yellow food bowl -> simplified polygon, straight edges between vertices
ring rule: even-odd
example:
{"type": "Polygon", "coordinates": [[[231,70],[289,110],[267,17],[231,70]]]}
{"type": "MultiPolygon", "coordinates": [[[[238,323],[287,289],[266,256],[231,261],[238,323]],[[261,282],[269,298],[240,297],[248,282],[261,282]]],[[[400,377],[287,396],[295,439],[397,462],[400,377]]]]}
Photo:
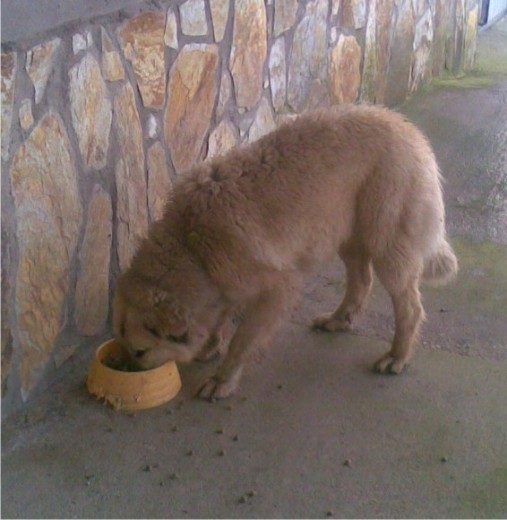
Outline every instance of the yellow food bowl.
{"type": "Polygon", "coordinates": [[[181,387],[181,381],[176,364],[171,361],[153,369],[134,372],[123,371],[111,368],[105,363],[109,358],[121,355],[120,345],[113,339],[102,344],[97,350],[93,361],[90,367],[87,380],[87,387],[90,393],[110,404],[117,410],[130,412],[155,407],[167,402],[176,396],[181,387]]]}

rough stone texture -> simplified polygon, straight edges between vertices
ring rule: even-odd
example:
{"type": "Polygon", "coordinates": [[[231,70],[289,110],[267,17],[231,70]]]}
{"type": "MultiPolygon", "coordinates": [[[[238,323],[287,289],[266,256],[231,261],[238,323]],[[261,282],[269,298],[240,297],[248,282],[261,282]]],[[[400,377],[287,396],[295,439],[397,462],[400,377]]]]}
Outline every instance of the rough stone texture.
{"type": "Polygon", "coordinates": [[[326,32],[328,8],[328,0],[314,0],[316,1],[307,5],[306,14],[297,27],[294,37],[292,52],[289,68],[287,94],[288,102],[294,110],[301,111],[308,96],[313,83],[315,79],[323,80],[326,72],[327,40],[326,32]]]}
{"type": "Polygon", "coordinates": [[[117,220],[118,242],[118,254],[120,269],[125,270],[130,263],[131,258],[137,247],[140,239],[146,235],[148,223],[147,198],[147,192],[144,165],[143,136],[140,122],[136,107],[134,93],[130,84],[125,84],[114,100],[114,124],[117,133],[119,146],[119,158],[116,165],[115,173],[117,192],[117,220]]]}
{"type": "Polygon", "coordinates": [[[86,336],[94,336],[103,332],[107,321],[109,306],[109,271],[111,251],[112,231],[112,208],[110,195],[97,183],[94,187],[91,201],[88,208],[88,218],[82,245],[79,254],[79,266],[75,297],[75,321],[79,332],[86,336]]]}
{"type": "Polygon", "coordinates": [[[26,70],[34,85],[35,89],[35,102],[39,103],[43,97],[46,85],[54,65],[56,52],[61,43],[60,37],[34,47],[27,53],[26,66],[26,70]]]}
{"type": "Polygon", "coordinates": [[[73,53],[76,54],[89,48],[93,45],[93,38],[91,33],[92,32],[88,31],[84,34],[78,33],[74,34],[72,39],[72,43],[73,53]]]}
{"type": "Polygon", "coordinates": [[[289,29],[295,24],[298,4],[297,0],[285,0],[283,1],[279,1],[274,4],[274,36],[276,37],[289,29]]]}
{"type": "Polygon", "coordinates": [[[417,23],[415,28],[414,45],[410,77],[410,91],[415,91],[425,82],[431,77],[431,45],[433,38],[433,25],[431,11],[428,9],[417,23]]]}
{"type": "Polygon", "coordinates": [[[216,76],[219,60],[218,51],[216,45],[192,44],[183,47],[171,69],[167,90],[168,94],[168,100],[165,116],[165,138],[171,152],[175,170],[179,173],[189,168],[199,159],[205,136],[208,130],[217,92],[216,76]]]}
{"type": "Polygon", "coordinates": [[[19,118],[22,129],[26,131],[29,130],[34,123],[34,120],[32,110],[32,103],[31,99],[26,99],[22,100],[19,110],[19,118]]]}
{"type": "Polygon", "coordinates": [[[177,50],[178,46],[177,23],[176,16],[172,8],[170,8],[167,13],[167,18],[164,35],[164,41],[165,45],[169,47],[177,50]]]}
{"type": "Polygon", "coordinates": [[[73,35],[72,41],[72,45],[73,53],[76,54],[84,50],[86,50],[87,46],[86,37],[84,36],[80,33],[77,33],[73,35]]]}
{"type": "Polygon", "coordinates": [[[165,67],[164,48],[165,17],[164,13],[147,12],[140,15],[130,20],[119,30],[118,34],[123,46],[125,57],[132,62],[135,75],[144,105],[149,108],[161,109],[164,103],[165,85],[165,67]]]}
{"type": "Polygon", "coordinates": [[[334,26],[332,26],[330,32],[330,39],[329,41],[330,45],[334,45],[337,41],[338,37],[338,28],[334,26]]]}
{"type": "Polygon", "coordinates": [[[148,156],[147,160],[148,168],[148,204],[150,221],[159,220],[162,216],[166,202],[171,189],[171,182],[169,173],[168,164],[163,147],[160,142],[155,142],[148,151],[148,156]]]}
{"type": "Polygon", "coordinates": [[[269,58],[269,71],[270,83],[273,105],[276,111],[280,111],[284,108],[286,99],[286,70],[285,47],[285,42],[283,37],[279,37],[272,45],[269,58]]]}
{"type": "Polygon", "coordinates": [[[221,119],[225,112],[227,104],[231,98],[232,90],[232,83],[230,75],[228,71],[225,69],[222,73],[219,93],[219,97],[216,110],[216,118],[221,119]]]}
{"type": "Polygon", "coordinates": [[[404,9],[402,9],[398,17],[394,32],[387,82],[387,86],[385,102],[389,105],[402,103],[405,99],[409,89],[410,70],[412,59],[412,53],[414,41],[414,26],[415,22],[412,9],[410,4],[406,4],[404,9]]]}
{"type": "Polygon", "coordinates": [[[238,107],[250,109],[255,105],[261,95],[263,79],[262,75],[263,65],[266,57],[267,49],[266,18],[264,0],[244,0],[236,4],[232,48],[231,52],[230,65],[235,88],[238,107]]]}
{"type": "Polygon", "coordinates": [[[428,0],[412,0],[413,8],[416,18],[422,16],[428,6],[428,0]]]}
{"type": "Polygon", "coordinates": [[[122,80],[124,79],[125,74],[119,53],[113,46],[112,42],[104,28],[101,28],[102,56],[102,71],[105,80],[112,82],[122,80]]]}
{"type": "MultiPolygon", "coordinates": [[[[434,13],[434,37],[431,54],[432,58],[432,76],[439,76],[446,66],[446,51],[446,47],[451,48],[447,43],[450,37],[452,32],[451,28],[452,24],[452,3],[445,0],[433,0],[432,4],[434,13]]],[[[450,64],[447,64],[448,68],[450,68],[450,64]]]]}
{"type": "Polygon", "coordinates": [[[108,98],[106,86],[101,74],[99,65],[96,60],[91,54],[87,55],[69,71],[70,85],[69,94],[73,126],[77,135],[80,149],[84,162],[88,168],[100,169],[106,164],[112,115],[111,110],[111,103],[108,98]]]}
{"type": "Polygon", "coordinates": [[[182,33],[189,36],[200,36],[207,35],[208,31],[205,9],[205,5],[204,0],[188,0],[179,7],[182,33]]]}
{"type": "Polygon", "coordinates": [[[150,113],[146,126],[146,134],[147,132],[149,138],[154,139],[158,134],[158,124],[156,119],[154,115],[150,113]]]}
{"type": "Polygon", "coordinates": [[[12,119],[15,81],[17,65],[16,53],[2,53],[1,56],[1,151],[2,159],[6,160],[9,156],[10,134],[12,119]]]}
{"type": "Polygon", "coordinates": [[[450,61],[452,58],[452,71],[454,74],[458,74],[462,72],[464,54],[463,50],[464,44],[464,33],[465,29],[464,25],[465,23],[464,19],[465,15],[465,0],[456,0],[455,20],[454,31],[453,49],[450,53],[449,59],[445,61],[450,61]]]}
{"type": "Polygon", "coordinates": [[[392,12],[393,6],[391,0],[379,0],[370,4],[366,30],[365,52],[362,83],[361,90],[361,99],[367,101],[375,103],[384,103],[387,80],[387,69],[389,61],[392,12]]]}
{"type": "Polygon", "coordinates": [[[330,97],[332,103],[350,103],[355,101],[358,95],[361,78],[360,70],[361,54],[361,49],[355,37],[340,35],[337,45],[331,51],[329,60],[328,81],[330,97]]]}
{"type": "Polygon", "coordinates": [[[264,135],[272,131],[276,128],[276,125],[271,107],[267,99],[263,98],[260,103],[253,122],[248,133],[248,140],[250,143],[255,141],[264,135]]]}
{"type": "Polygon", "coordinates": [[[471,9],[468,13],[465,30],[464,43],[465,47],[464,52],[464,66],[465,70],[469,70],[473,68],[476,48],[477,27],[478,19],[478,5],[471,9]]]}
{"type": "Polygon", "coordinates": [[[221,42],[224,36],[228,18],[229,10],[229,0],[210,0],[210,6],[212,18],[214,36],[215,42],[221,42]]]}
{"type": "Polygon", "coordinates": [[[8,390],[7,382],[11,369],[11,363],[13,351],[13,340],[9,318],[8,303],[10,301],[12,292],[10,280],[10,256],[6,245],[8,241],[8,236],[2,227],[1,237],[2,239],[1,277],[1,396],[4,398],[8,390]]]}
{"type": "Polygon", "coordinates": [[[227,120],[223,120],[211,133],[209,138],[207,159],[219,155],[221,155],[236,145],[238,141],[237,132],[231,122],[227,120]]]}
{"type": "Polygon", "coordinates": [[[62,325],[63,305],[69,282],[69,264],[74,252],[82,217],[82,208],[78,193],[77,174],[70,152],[70,143],[60,117],[50,111],[34,129],[28,138],[17,151],[10,171],[12,188],[16,210],[19,257],[16,286],[16,308],[21,348],[21,377],[22,393],[25,398],[37,382],[50,356],[62,325]]]}
{"type": "Polygon", "coordinates": [[[366,23],[366,0],[343,0],[342,7],[341,25],[345,28],[358,29],[365,27],[366,23]]]}

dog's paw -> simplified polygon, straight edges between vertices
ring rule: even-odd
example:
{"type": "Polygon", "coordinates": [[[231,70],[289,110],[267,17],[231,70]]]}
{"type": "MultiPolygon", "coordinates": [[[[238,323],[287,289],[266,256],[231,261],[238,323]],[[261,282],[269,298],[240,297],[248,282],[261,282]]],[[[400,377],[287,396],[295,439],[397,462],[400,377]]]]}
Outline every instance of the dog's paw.
{"type": "Polygon", "coordinates": [[[213,402],[217,400],[226,398],[232,395],[237,389],[238,385],[236,381],[232,380],[222,380],[216,376],[207,380],[200,388],[197,394],[199,398],[213,402]]]}
{"type": "Polygon", "coordinates": [[[315,329],[327,331],[331,332],[340,331],[349,332],[352,328],[352,324],[350,320],[337,318],[332,314],[327,314],[316,318],[313,322],[312,327],[315,329]]]}
{"type": "Polygon", "coordinates": [[[388,352],[379,359],[374,365],[374,371],[378,373],[385,374],[400,374],[405,368],[408,364],[408,361],[405,359],[396,359],[388,352]]]}

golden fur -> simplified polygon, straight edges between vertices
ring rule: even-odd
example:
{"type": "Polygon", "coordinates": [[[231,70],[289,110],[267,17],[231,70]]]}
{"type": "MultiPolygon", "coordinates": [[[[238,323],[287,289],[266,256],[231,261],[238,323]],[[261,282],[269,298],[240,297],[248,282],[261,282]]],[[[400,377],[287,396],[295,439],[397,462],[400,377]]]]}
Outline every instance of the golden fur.
{"type": "Polygon", "coordinates": [[[315,319],[314,326],[331,331],[349,329],[353,318],[365,307],[372,285],[373,269],[393,301],[396,328],[392,347],[375,365],[376,371],[399,373],[410,360],[420,324],[424,318],[419,289],[421,281],[445,282],[457,273],[457,260],[446,238],[440,176],[432,149],[420,131],[402,116],[382,108],[352,105],[301,116],[248,146],[232,150],[225,155],[197,165],[178,179],[162,220],[154,223],[127,271],[119,278],[114,305],[115,336],[143,368],[154,367],[169,359],[183,362],[192,360],[210,345],[226,354],[214,377],[204,383],[199,395],[209,399],[226,397],[236,390],[247,354],[267,342],[297,301],[303,275],[339,253],[347,272],[347,288],[343,300],[334,313],[315,319]],[[242,316],[236,329],[232,322],[239,311],[242,316]]]}

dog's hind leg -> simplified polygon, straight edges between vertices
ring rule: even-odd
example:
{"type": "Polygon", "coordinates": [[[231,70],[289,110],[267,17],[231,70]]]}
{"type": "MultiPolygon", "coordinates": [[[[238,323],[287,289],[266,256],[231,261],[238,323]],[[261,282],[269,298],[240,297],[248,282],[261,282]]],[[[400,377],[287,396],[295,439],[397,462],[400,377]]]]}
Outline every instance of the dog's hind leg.
{"type": "Polygon", "coordinates": [[[371,259],[361,246],[352,243],[348,243],[341,247],[339,251],[340,256],[346,267],[346,290],[345,295],[341,303],[333,313],[324,315],[315,319],[313,323],[313,327],[329,331],[335,331],[339,330],[344,331],[350,330],[352,323],[354,317],[365,309],[373,283],[371,259]]]}
{"type": "Polygon", "coordinates": [[[381,282],[390,294],[394,309],[395,325],[395,332],[391,350],[385,354],[375,363],[374,368],[376,372],[397,374],[401,372],[411,359],[417,339],[420,326],[426,316],[421,301],[419,288],[421,273],[421,269],[417,262],[412,262],[409,258],[395,260],[391,258],[380,261],[374,261],[375,270],[381,282]]]}
{"type": "Polygon", "coordinates": [[[207,380],[198,392],[199,397],[212,401],[227,397],[235,392],[239,384],[245,362],[252,352],[268,343],[284,318],[288,315],[296,302],[300,287],[299,277],[284,276],[276,285],[260,294],[244,309],[242,318],[230,343],[228,352],[222,363],[213,377],[207,380]]]}

